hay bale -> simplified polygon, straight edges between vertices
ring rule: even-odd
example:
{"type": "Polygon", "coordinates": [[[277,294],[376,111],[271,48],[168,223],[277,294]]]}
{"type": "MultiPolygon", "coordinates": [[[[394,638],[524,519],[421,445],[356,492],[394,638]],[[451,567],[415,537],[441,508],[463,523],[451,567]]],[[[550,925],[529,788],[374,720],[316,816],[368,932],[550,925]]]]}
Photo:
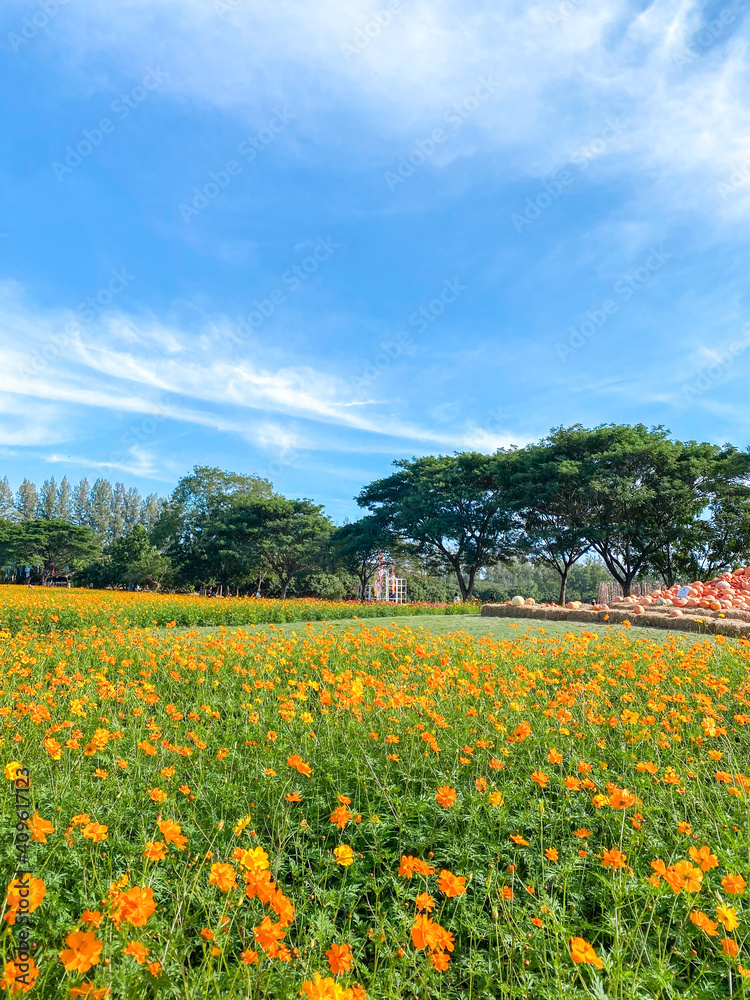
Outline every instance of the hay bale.
{"type": "Polygon", "coordinates": [[[585,622],[590,623],[598,622],[600,613],[592,609],[588,610],[581,609],[568,611],[567,615],[567,619],[571,621],[585,622]]]}

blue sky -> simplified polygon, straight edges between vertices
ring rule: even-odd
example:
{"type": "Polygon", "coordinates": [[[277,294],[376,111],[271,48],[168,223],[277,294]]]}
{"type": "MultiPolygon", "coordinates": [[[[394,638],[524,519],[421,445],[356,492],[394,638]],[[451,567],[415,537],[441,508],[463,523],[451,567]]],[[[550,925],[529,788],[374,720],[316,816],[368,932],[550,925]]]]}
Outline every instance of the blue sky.
{"type": "Polygon", "coordinates": [[[434,0],[5,0],[0,10],[2,144],[0,205],[0,471],[12,481],[101,475],[165,495],[195,463],[266,475],[282,493],[321,501],[337,523],[358,513],[352,498],[364,484],[389,472],[393,458],[522,444],[561,424],[619,421],[666,425],[676,436],[747,445],[750,327],[748,229],[750,214],[750,107],[747,62],[750,0],[716,3],[579,0],[492,3],[434,0]]]}

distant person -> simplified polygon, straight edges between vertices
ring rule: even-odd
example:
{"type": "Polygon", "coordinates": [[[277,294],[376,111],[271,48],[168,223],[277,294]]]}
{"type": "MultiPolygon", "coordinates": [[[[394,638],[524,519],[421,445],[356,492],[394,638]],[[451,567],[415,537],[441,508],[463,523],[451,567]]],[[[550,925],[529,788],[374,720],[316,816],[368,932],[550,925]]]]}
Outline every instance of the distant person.
{"type": "Polygon", "coordinates": [[[453,603],[456,604],[460,603],[460,599],[459,594],[455,591],[453,598],[453,603]]]}
{"type": "Polygon", "coordinates": [[[496,601],[496,594],[494,590],[492,590],[489,597],[489,602],[491,603],[495,603],[496,601]]]}

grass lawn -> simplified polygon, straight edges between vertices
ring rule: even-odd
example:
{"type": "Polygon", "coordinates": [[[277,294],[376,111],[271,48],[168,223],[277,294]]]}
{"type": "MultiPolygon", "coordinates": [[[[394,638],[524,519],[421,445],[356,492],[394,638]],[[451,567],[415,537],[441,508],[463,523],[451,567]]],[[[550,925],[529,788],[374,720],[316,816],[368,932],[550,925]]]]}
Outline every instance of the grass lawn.
{"type": "MultiPolygon", "coordinates": [[[[394,625],[414,630],[425,629],[432,634],[464,632],[473,637],[489,636],[496,639],[516,639],[525,634],[537,636],[542,635],[558,638],[566,634],[580,635],[584,632],[593,632],[602,638],[627,632],[631,639],[644,638],[654,641],[674,637],[693,643],[699,636],[695,633],[676,632],[652,628],[631,627],[626,629],[623,625],[599,626],[595,627],[576,622],[538,622],[527,619],[512,620],[467,614],[463,615],[439,616],[429,615],[390,619],[386,618],[370,619],[354,621],[350,619],[311,623],[313,630],[333,629],[337,634],[358,627],[371,628],[384,625],[394,625]]],[[[305,631],[307,623],[295,622],[275,625],[274,631],[288,633],[305,631]]],[[[216,627],[203,627],[193,631],[204,633],[216,633],[216,627]]],[[[251,630],[257,633],[270,629],[270,625],[260,625],[251,630]]],[[[243,631],[243,627],[230,631],[243,631]]]]}

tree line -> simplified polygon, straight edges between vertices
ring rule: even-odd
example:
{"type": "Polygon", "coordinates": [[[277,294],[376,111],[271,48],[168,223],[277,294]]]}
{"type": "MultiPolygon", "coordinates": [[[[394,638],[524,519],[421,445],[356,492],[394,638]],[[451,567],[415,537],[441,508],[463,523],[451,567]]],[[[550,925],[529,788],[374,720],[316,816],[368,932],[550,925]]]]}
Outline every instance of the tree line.
{"type": "Polygon", "coordinates": [[[125,517],[122,486],[86,489],[86,508],[77,508],[74,490],[68,503],[58,507],[62,483],[53,502],[48,480],[32,506],[24,483],[15,498],[0,507],[0,563],[12,579],[22,581],[30,571],[43,580],[62,569],[75,571],[75,581],[101,586],[135,585],[189,590],[200,586],[268,595],[364,596],[384,555],[413,580],[412,599],[449,573],[462,600],[471,599],[496,567],[538,566],[557,581],[555,596],[564,604],[572,569],[582,562],[599,566],[629,594],[635,580],[650,575],[671,583],[710,577],[750,557],[750,451],[727,445],[674,440],[664,428],[610,424],[589,429],[580,425],[556,428],[538,443],[488,454],[468,452],[395,461],[395,472],[364,487],[356,499],[364,514],[359,520],[336,527],[320,506],[307,499],[290,499],[275,492],[270,482],[259,477],[199,466],[180,480],[169,499],[132,500],[125,517]]]}

